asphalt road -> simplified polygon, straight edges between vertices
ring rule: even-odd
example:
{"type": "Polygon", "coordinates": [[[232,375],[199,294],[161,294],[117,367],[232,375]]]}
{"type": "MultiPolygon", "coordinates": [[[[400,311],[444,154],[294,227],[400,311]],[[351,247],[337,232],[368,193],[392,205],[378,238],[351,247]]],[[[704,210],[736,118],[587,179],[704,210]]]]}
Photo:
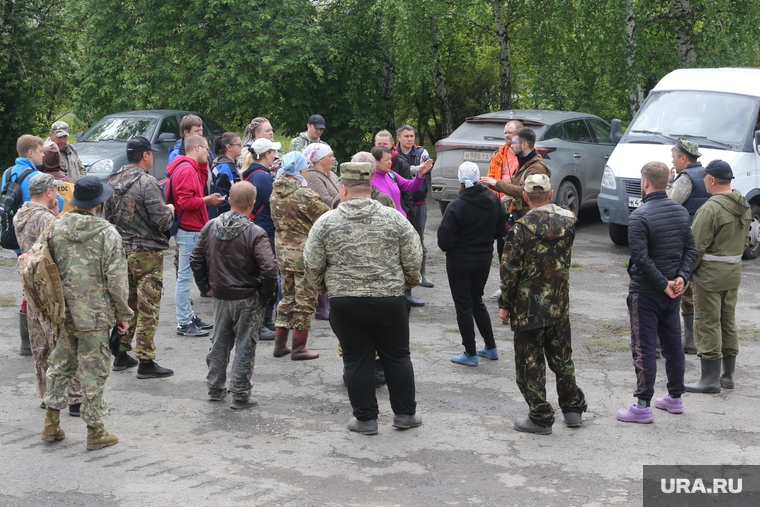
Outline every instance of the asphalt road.
{"type": "MultiPolygon", "coordinates": [[[[105,427],[120,437],[118,445],[94,452],[85,451],[86,428],[82,420],[61,415],[67,439],[53,444],[40,441],[44,415],[35,396],[33,358],[18,356],[18,312],[21,290],[12,252],[0,251],[0,279],[4,306],[0,315],[0,506],[137,506],[170,505],[211,506],[241,505],[258,506],[439,506],[571,506],[642,505],[642,464],[760,464],[760,372],[759,313],[760,261],[745,262],[737,319],[742,338],[736,373],[736,389],[716,395],[686,394],[682,416],[656,410],[654,425],[617,423],[614,412],[633,402],[634,375],[628,346],[626,248],[613,246],[597,213],[583,213],[578,227],[571,277],[571,318],[577,379],[590,404],[581,429],[569,429],[559,422],[549,437],[514,432],[513,420],[528,413],[515,382],[511,331],[498,320],[496,304],[489,301],[501,359],[472,368],[451,364],[449,357],[462,351],[444,267],[444,257],[434,243],[440,212],[431,204],[427,233],[429,274],[436,288],[413,291],[428,304],[412,311],[411,330],[419,414],[424,426],[406,431],[393,430],[387,388],[378,389],[380,434],[369,438],[344,429],[352,412],[341,380],[342,366],[328,322],[315,321],[309,347],[322,353],[318,360],[302,362],[273,358],[271,341],[259,344],[253,392],[260,405],[253,410],[235,411],[205,399],[207,338],[176,337],[174,314],[174,272],[168,256],[158,342],[158,363],[177,372],[169,379],[137,380],[134,371],[112,372],[105,391],[112,410],[105,427]]],[[[196,312],[205,319],[212,318],[210,300],[196,297],[196,312]]],[[[686,381],[698,379],[698,359],[687,355],[686,381]]],[[[496,261],[486,295],[498,288],[496,261]]],[[[662,374],[656,383],[656,397],[666,393],[662,374]]],[[[557,408],[551,372],[547,392],[557,408]]]]}

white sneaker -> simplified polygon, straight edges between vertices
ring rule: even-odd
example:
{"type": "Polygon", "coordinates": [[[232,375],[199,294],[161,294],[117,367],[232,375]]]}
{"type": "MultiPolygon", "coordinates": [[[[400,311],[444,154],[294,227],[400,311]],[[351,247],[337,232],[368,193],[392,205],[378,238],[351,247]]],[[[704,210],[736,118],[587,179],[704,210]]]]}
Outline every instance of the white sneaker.
{"type": "Polygon", "coordinates": [[[499,298],[501,294],[501,290],[499,289],[492,294],[490,295],[490,299],[496,300],[499,299],[499,298]]]}

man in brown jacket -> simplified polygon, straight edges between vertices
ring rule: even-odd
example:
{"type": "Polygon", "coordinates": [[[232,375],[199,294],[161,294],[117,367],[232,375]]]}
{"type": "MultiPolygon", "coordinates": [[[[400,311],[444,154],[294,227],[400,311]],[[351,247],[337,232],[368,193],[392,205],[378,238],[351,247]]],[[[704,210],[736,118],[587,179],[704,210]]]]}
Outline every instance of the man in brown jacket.
{"type": "Polygon", "coordinates": [[[510,212],[515,213],[507,223],[512,223],[523,216],[530,210],[530,206],[523,200],[524,183],[528,176],[535,174],[544,174],[551,178],[551,171],[535,149],[536,134],[530,128],[524,127],[517,130],[513,136],[510,148],[513,154],[517,156],[519,165],[512,175],[511,183],[484,176],[480,180],[481,184],[485,184],[491,189],[511,197],[510,212]]]}

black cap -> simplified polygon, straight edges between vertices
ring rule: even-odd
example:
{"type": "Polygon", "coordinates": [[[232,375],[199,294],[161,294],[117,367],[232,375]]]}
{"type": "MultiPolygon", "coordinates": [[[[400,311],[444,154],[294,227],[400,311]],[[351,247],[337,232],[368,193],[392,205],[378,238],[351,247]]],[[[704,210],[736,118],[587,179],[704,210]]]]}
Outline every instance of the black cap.
{"type": "Polygon", "coordinates": [[[112,195],[113,191],[112,187],[105,183],[101,182],[97,176],[85,176],[76,181],[74,190],[73,197],[69,202],[70,205],[86,209],[93,209],[106,200],[112,195]]]}
{"type": "Polygon", "coordinates": [[[310,116],[308,121],[307,123],[312,125],[313,126],[318,129],[325,129],[326,127],[324,118],[320,115],[316,114],[311,116],[310,116]]]}
{"type": "Polygon", "coordinates": [[[141,153],[147,151],[159,152],[159,150],[151,145],[150,141],[146,137],[142,136],[136,136],[127,141],[127,153],[141,153]]]}
{"type": "Polygon", "coordinates": [[[735,179],[731,168],[729,164],[722,160],[713,160],[705,167],[697,168],[696,174],[703,177],[707,174],[714,176],[716,178],[724,180],[728,180],[735,179]]]}

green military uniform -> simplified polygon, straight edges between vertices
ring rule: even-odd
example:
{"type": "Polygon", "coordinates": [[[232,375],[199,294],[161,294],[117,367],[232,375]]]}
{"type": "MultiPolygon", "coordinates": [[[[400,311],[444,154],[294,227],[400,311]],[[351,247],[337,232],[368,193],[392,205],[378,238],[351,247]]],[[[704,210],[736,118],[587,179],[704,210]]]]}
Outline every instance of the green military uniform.
{"type": "Polygon", "coordinates": [[[697,211],[692,226],[697,251],[699,256],[693,269],[692,284],[694,295],[694,328],[695,342],[699,356],[709,361],[738,355],[738,337],[735,321],[735,311],[741,279],[741,257],[748,242],[749,227],[752,219],[749,204],[738,190],[733,190],[730,194],[715,194],[697,211]]]}
{"type": "Polygon", "coordinates": [[[569,270],[572,244],[575,236],[575,215],[551,203],[532,210],[516,221],[506,237],[500,271],[502,284],[499,306],[510,311],[511,326],[514,333],[514,341],[517,384],[530,408],[529,416],[532,422],[541,427],[550,427],[555,420],[552,406],[546,399],[546,374],[545,355],[551,370],[556,374],[559,403],[563,412],[584,412],[587,408],[583,392],[576,384],[572,359],[571,336],[569,317],[569,270]]]}
{"type": "Polygon", "coordinates": [[[306,331],[310,329],[312,315],[316,308],[316,299],[318,294],[313,286],[305,281],[304,274],[303,250],[310,230],[315,221],[329,209],[316,192],[303,186],[294,178],[286,176],[274,181],[270,202],[271,216],[276,228],[275,237],[275,248],[278,265],[281,275],[283,297],[278,306],[276,327],[306,331]]]}
{"type": "Polygon", "coordinates": [[[119,234],[110,223],[83,211],[76,210],[66,214],[53,224],[48,244],[61,276],[66,307],[65,335],[59,339],[50,358],[51,365],[47,373],[47,391],[44,400],[49,409],[60,410],[67,405],[65,394],[72,376],[78,371],[83,390],[82,417],[89,426],[100,425],[107,416],[108,406],[103,396],[105,383],[110,371],[109,363],[110,357],[108,344],[109,330],[117,320],[129,320],[134,316],[127,303],[128,294],[127,265],[119,234]]]}

